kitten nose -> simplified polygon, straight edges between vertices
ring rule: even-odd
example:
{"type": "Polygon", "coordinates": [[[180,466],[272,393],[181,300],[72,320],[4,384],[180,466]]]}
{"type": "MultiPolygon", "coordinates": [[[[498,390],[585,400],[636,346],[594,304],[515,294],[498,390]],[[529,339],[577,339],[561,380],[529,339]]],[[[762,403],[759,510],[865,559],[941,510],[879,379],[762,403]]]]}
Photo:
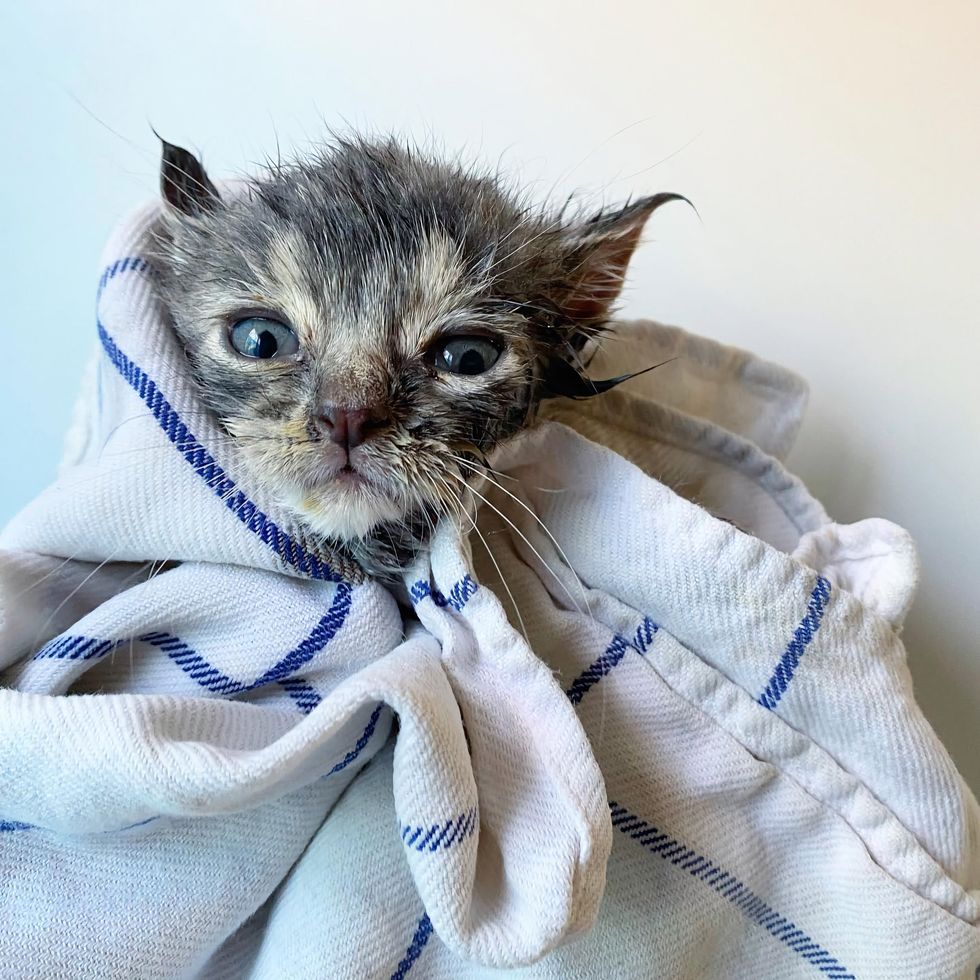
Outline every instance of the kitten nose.
{"type": "Polygon", "coordinates": [[[362,444],[371,433],[385,422],[385,417],[379,407],[375,406],[352,408],[327,404],[322,406],[317,420],[331,441],[351,449],[362,444]]]}

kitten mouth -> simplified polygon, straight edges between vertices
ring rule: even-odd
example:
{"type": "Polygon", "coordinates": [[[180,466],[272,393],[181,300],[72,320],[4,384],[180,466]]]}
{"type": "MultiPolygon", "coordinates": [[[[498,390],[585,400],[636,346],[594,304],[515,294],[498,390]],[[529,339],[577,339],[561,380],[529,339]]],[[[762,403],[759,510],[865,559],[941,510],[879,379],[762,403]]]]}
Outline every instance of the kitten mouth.
{"type": "Polygon", "coordinates": [[[348,461],[345,465],[333,472],[324,482],[339,489],[353,491],[374,495],[385,492],[374,475],[367,469],[354,465],[348,461]]]}
{"type": "Polygon", "coordinates": [[[341,467],[336,464],[341,460],[318,459],[307,470],[300,481],[304,491],[308,494],[315,494],[333,487],[337,489],[358,490],[378,489],[375,481],[370,474],[347,459],[341,467]]]}
{"type": "Polygon", "coordinates": [[[386,488],[382,474],[374,475],[370,460],[362,467],[359,460],[352,465],[350,459],[318,460],[305,474],[304,480],[284,489],[283,503],[297,514],[311,532],[327,538],[350,542],[363,539],[381,524],[404,519],[403,509],[386,488]]]}
{"type": "Polygon", "coordinates": [[[369,482],[363,474],[348,463],[344,465],[341,469],[337,471],[333,478],[334,481],[342,485],[354,487],[363,485],[369,482]]]}

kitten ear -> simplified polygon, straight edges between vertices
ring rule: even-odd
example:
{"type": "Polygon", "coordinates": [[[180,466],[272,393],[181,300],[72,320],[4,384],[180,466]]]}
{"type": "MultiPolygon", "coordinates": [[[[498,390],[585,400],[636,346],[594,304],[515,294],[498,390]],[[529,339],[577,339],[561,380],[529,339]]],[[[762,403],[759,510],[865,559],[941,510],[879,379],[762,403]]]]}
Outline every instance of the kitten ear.
{"type": "Polygon", "coordinates": [[[621,292],[628,265],[637,246],[646,221],[663,204],[673,201],[691,202],[680,194],[660,193],[612,210],[605,210],[573,229],[568,251],[568,290],[558,304],[564,314],[587,331],[589,325],[596,325],[609,317],[611,307],[621,292]]]}
{"type": "Polygon", "coordinates": [[[193,216],[212,210],[220,203],[220,196],[207,175],[200,161],[187,150],[169,143],[161,138],[162,152],[160,181],[163,197],[172,208],[186,215],[193,216]]]}

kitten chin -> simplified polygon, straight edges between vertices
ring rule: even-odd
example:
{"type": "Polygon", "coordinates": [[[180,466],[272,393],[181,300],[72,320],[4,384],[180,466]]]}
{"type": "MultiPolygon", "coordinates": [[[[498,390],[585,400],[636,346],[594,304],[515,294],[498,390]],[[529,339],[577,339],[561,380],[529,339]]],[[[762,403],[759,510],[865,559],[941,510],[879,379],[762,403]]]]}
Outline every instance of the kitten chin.
{"type": "Polygon", "coordinates": [[[331,482],[313,492],[297,488],[285,491],[281,498],[283,505],[294,513],[303,526],[315,535],[339,542],[350,547],[369,537],[379,526],[399,521],[405,515],[402,507],[355,475],[352,480],[345,472],[335,476],[331,482]]]}

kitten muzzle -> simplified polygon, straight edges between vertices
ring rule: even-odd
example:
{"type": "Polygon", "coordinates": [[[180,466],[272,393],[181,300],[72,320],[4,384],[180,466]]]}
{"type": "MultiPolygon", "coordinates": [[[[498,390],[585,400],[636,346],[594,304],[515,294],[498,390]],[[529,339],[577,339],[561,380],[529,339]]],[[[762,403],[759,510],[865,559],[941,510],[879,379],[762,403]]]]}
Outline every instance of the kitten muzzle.
{"type": "Polygon", "coordinates": [[[324,404],[314,421],[318,430],[331,441],[345,448],[347,452],[360,445],[387,422],[387,416],[379,406],[371,406],[354,408],[328,404],[324,404]]]}

